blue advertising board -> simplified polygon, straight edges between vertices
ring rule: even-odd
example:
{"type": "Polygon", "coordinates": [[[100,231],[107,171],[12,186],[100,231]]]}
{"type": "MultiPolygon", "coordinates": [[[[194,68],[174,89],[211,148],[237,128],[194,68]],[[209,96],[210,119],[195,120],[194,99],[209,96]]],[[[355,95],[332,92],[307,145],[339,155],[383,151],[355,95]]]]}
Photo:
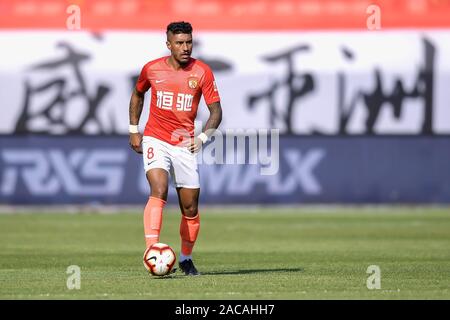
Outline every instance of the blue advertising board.
{"type": "MultiPolygon", "coordinates": [[[[403,137],[387,136],[370,137],[281,136],[278,143],[267,159],[255,157],[256,161],[251,161],[252,155],[241,155],[250,149],[248,145],[241,151],[237,145],[224,149],[226,160],[223,164],[211,163],[205,153],[210,151],[207,144],[200,155],[201,202],[205,204],[303,204],[308,203],[341,204],[450,203],[450,138],[426,136],[403,137]]],[[[150,190],[144,174],[142,156],[129,149],[127,136],[32,136],[4,136],[0,138],[0,204],[144,204],[150,190]]],[[[170,186],[169,203],[176,204],[176,191],[170,186]]]]}

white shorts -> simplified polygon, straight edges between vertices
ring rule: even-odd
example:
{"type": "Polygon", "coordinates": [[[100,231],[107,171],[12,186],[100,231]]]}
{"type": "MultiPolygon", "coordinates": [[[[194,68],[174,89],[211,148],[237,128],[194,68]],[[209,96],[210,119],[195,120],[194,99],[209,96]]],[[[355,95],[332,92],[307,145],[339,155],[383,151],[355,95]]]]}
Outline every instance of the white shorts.
{"type": "Polygon", "coordinates": [[[166,170],[171,175],[173,184],[176,188],[180,187],[196,189],[200,187],[199,174],[196,156],[197,155],[190,152],[187,147],[175,146],[155,138],[154,137],[144,136],[142,144],[144,168],[145,172],[154,168],[160,168],[166,170]]]}

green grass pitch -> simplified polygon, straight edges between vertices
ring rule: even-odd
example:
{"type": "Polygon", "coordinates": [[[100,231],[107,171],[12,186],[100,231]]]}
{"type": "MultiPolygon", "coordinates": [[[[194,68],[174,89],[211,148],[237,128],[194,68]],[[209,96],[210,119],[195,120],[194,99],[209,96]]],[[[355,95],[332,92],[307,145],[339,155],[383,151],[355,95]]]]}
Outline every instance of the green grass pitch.
{"type": "MultiPolygon", "coordinates": [[[[450,208],[384,207],[380,208],[346,207],[328,208],[306,207],[297,208],[236,209],[232,210],[212,208],[202,210],[202,225],[194,256],[196,264],[202,275],[198,277],[187,277],[178,272],[170,277],[160,278],[149,276],[142,263],[144,244],[141,212],[124,212],[120,214],[58,214],[42,212],[0,215],[0,299],[231,299],[450,299],[450,208]],[[81,289],[68,290],[66,283],[69,276],[66,272],[69,265],[78,265],[81,271],[81,289]],[[372,275],[366,271],[371,264],[380,267],[381,289],[367,289],[367,279],[372,275]]],[[[169,244],[179,253],[179,212],[170,208],[164,214],[161,241],[169,244]]]]}

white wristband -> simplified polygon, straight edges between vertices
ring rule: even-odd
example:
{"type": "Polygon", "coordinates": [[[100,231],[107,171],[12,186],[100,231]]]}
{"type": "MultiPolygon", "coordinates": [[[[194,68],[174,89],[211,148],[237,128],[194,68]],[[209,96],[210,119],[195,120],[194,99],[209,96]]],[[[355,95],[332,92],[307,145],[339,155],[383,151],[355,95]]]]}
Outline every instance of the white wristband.
{"type": "Polygon", "coordinates": [[[207,142],[208,141],[208,137],[205,133],[201,132],[203,133],[200,133],[197,137],[201,140],[203,144],[207,142]]]}
{"type": "Polygon", "coordinates": [[[139,125],[129,125],[129,133],[139,133],[138,126],[139,125]]]}

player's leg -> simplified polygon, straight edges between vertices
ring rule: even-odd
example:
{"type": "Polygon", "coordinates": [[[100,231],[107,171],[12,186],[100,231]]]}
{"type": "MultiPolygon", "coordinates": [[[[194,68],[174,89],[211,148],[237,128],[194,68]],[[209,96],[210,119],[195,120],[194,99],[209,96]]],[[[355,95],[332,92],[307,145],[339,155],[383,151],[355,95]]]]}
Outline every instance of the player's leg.
{"type": "Polygon", "coordinates": [[[163,209],[167,200],[168,188],[168,172],[170,164],[166,150],[159,140],[152,138],[144,137],[143,144],[143,150],[144,168],[146,172],[146,176],[150,186],[151,194],[144,209],[144,214],[143,218],[146,247],[148,247],[155,243],[159,242],[160,231],[161,231],[163,209]]]}
{"type": "Polygon", "coordinates": [[[178,199],[181,212],[180,232],[181,240],[181,250],[180,261],[183,261],[187,259],[192,259],[192,251],[198,236],[200,225],[200,217],[198,211],[198,202],[200,189],[177,188],[178,199]]]}
{"type": "Polygon", "coordinates": [[[151,190],[151,194],[144,209],[144,217],[143,217],[145,237],[146,247],[148,247],[155,243],[159,242],[160,231],[161,231],[163,209],[167,201],[168,185],[168,174],[166,170],[158,168],[150,169],[146,174],[151,190]]]}
{"type": "Polygon", "coordinates": [[[178,197],[181,213],[180,231],[181,241],[181,249],[179,263],[180,261],[180,268],[184,271],[186,275],[197,275],[199,274],[193,263],[192,253],[200,228],[200,218],[198,210],[198,204],[200,189],[198,188],[193,189],[189,188],[177,188],[178,197]]]}
{"type": "Polygon", "coordinates": [[[177,190],[178,197],[181,213],[180,231],[181,241],[181,249],[179,263],[180,268],[188,275],[197,275],[198,273],[193,264],[192,259],[192,253],[200,228],[200,216],[198,210],[198,205],[200,190],[200,182],[197,163],[196,159],[196,155],[188,151],[187,148],[177,147],[171,147],[172,173],[173,181],[177,190]]]}

